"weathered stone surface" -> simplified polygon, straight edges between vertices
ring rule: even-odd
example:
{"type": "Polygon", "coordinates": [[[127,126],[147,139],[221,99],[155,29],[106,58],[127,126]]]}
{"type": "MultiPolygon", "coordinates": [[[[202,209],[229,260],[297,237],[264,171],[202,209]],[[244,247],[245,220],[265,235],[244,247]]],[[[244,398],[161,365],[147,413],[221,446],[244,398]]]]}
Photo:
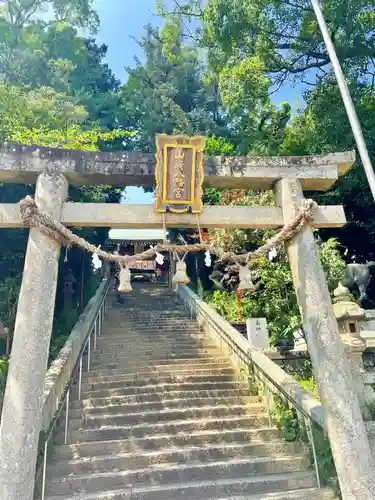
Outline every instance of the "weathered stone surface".
{"type": "MultiPolygon", "coordinates": [[[[22,283],[18,305],[10,364],[4,400],[0,432],[0,498],[5,500],[32,500],[33,496],[35,469],[39,436],[41,425],[44,381],[46,370],[54,310],[60,245],[37,229],[32,229],[29,236],[22,283]]],[[[67,195],[68,188],[65,178],[50,170],[50,174],[42,173],[37,181],[36,199],[41,208],[52,217],[59,220],[63,201],[67,195]]]]}
{"type": "Polygon", "coordinates": [[[42,429],[48,430],[56,411],[56,402],[60,400],[64,393],[64,390],[70,378],[78,359],[83,343],[93,324],[102,300],[107,288],[107,284],[105,279],[100,285],[95,295],[91,298],[84,311],[80,316],[64,346],[60,351],[58,356],[51,365],[46,374],[44,387],[42,419],[42,429]]]}
{"type": "MultiPolygon", "coordinates": [[[[64,203],[61,218],[61,222],[68,226],[83,227],[160,228],[163,224],[162,215],[157,213],[152,205],[135,205],[80,203],[64,203]]],[[[201,228],[278,228],[285,224],[280,207],[251,207],[205,206],[204,211],[199,218],[201,228]]],[[[342,227],[346,222],[343,206],[321,206],[315,211],[312,226],[316,228],[342,227]]],[[[0,227],[14,228],[23,227],[18,204],[0,204],[0,227]]],[[[166,227],[176,227],[197,228],[196,216],[191,214],[176,214],[166,213],[165,217],[166,227]]]]}
{"type": "MultiPolygon", "coordinates": [[[[325,413],[325,422],[336,466],[342,494],[344,500],[360,500],[373,498],[375,487],[375,468],[357,396],[353,390],[353,381],[344,347],[341,340],[322,266],[318,257],[314,237],[310,227],[305,227],[288,246],[288,252],[293,279],[301,312],[303,324],[315,376],[317,380],[319,393],[325,413]]],[[[292,219],[298,211],[303,195],[299,181],[283,179],[276,184],[276,197],[278,205],[282,207],[285,219],[292,219]]]]}
{"type": "MultiPolygon", "coordinates": [[[[155,186],[155,155],[132,152],[112,153],[87,152],[46,148],[35,146],[27,146],[11,143],[0,143],[0,182],[34,183],[38,174],[43,170],[53,168],[64,174],[71,184],[108,184],[119,186],[133,185],[135,186],[155,186]]],[[[278,157],[207,157],[204,162],[205,178],[205,186],[214,187],[266,189],[271,188],[274,182],[283,177],[300,179],[304,188],[311,190],[326,190],[351,167],[355,159],[355,153],[352,151],[322,156],[278,157]]]]}

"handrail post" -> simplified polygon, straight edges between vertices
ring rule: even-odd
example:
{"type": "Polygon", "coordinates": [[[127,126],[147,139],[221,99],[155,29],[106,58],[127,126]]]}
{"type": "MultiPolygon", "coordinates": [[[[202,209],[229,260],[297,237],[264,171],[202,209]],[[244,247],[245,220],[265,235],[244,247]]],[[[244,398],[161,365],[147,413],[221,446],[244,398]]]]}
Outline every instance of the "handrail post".
{"type": "Polygon", "coordinates": [[[269,423],[270,428],[273,426],[271,409],[270,396],[269,390],[265,381],[263,381],[264,388],[265,394],[266,404],[268,413],[269,423]]]}
{"type": "Polygon", "coordinates": [[[92,331],[91,331],[88,338],[87,349],[87,371],[90,371],[91,352],[91,339],[92,331]]]}
{"type": "Polygon", "coordinates": [[[46,482],[46,474],[47,462],[48,444],[48,440],[46,440],[44,446],[43,466],[42,486],[42,489],[41,500],[44,500],[45,496],[46,482]]]}
{"type": "Polygon", "coordinates": [[[321,486],[320,475],[316,452],[315,443],[314,441],[313,430],[311,423],[311,419],[306,417],[305,416],[305,421],[306,429],[311,446],[313,455],[313,458],[316,475],[318,488],[322,487],[321,486]]]}
{"type": "Polygon", "coordinates": [[[69,388],[66,397],[66,401],[65,420],[65,429],[64,442],[65,446],[67,444],[68,426],[69,410],[70,394],[70,390],[69,388]]]}
{"type": "Polygon", "coordinates": [[[81,399],[81,395],[82,379],[82,368],[83,361],[82,354],[81,354],[79,362],[79,376],[78,393],[78,397],[79,401],[81,399]]]}
{"type": "Polygon", "coordinates": [[[95,319],[94,328],[94,351],[96,351],[97,345],[97,319],[95,319]]]}

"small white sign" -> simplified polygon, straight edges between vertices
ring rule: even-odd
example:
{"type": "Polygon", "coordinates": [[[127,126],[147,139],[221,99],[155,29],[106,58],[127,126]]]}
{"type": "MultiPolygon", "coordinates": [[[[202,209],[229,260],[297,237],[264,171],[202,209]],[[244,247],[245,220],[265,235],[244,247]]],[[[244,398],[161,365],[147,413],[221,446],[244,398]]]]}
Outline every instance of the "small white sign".
{"type": "Polygon", "coordinates": [[[252,349],[264,351],[270,349],[268,330],[267,326],[267,322],[265,318],[250,318],[246,320],[247,331],[247,335],[250,346],[252,349]]]}

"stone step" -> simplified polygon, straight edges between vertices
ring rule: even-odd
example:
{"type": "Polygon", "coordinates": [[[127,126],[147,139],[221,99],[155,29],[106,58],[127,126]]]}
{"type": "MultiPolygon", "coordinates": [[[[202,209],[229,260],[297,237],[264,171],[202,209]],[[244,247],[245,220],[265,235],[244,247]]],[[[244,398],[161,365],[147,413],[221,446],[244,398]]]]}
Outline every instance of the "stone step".
{"type": "Polygon", "coordinates": [[[182,343],[198,341],[205,341],[212,342],[211,338],[198,329],[192,329],[182,328],[179,330],[175,327],[169,329],[161,328],[160,329],[154,328],[147,330],[136,330],[133,326],[131,331],[124,328],[117,329],[116,333],[109,330],[100,332],[102,333],[97,336],[97,341],[109,345],[118,345],[124,343],[128,344],[133,342],[142,341],[156,342],[163,341],[167,342],[171,340],[177,343],[182,343]]]}
{"type": "Polygon", "coordinates": [[[184,359],[180,361],[176,360],[155,360],[139,362],[131,360],[124,366],[113,368],[109,368],[105,366],[91,370],[82,374],[83,378],[86,377],[106,376],[131,373],[143,372],[149,369],[160,371],[169,370],[173,371],[178,370],[184,371],[185,369],[188,370],[218,368],[227,368],[232,366],[227,358],[223,356],[216,358],[203,358],[184,359]]]}
{"type": "Polygon", "coordinates": [[[171,354],[182,354],[199,351],[210,352],[217,352],[218,348],[213,344],[206,342],[191,341],[189,342],[167,342],[163,340],[159,342],[155,341],[150,342],[146,340],[138,339],[138,342],[121,343],[123,344],[117,346],[113,345],[111,346],[104,343],[97,344],[96,349],[91,351],[94,358],[99,355],[104,355],[108,357],[123,358],[130,356],[154,355],[159,354],[161,355],[166,354],[167,356],[171,354]]]}
{"type": "Polygon", "coordinates": [[[142,486],[170,484],[192,481],[211,481],[215,478],[220,480],[228,479],[232,481],[236,478],[277,474],[285,474],[289,472],[296,472],[303,471],[309,463],[306,457],[281,456],[273,459],[266,457],[239,459],[202,463],[176,465],[165,468],[163,466],[143,469],[81,475],[70,475],[56,479],[49,478],[46,485],[48,494],[57,495],[68,495],[72,493],[92,493],[112,488],[122,488],[125,484],[134,488],[142,486]]]}
{"type": "Polygon", "coordinates": [[[220,446],[230,446],[236,444],[251,446],[252,454],[249,447],[249,456],[265,456],[268,452],[277,453],[284,449],[286,453],[292,454],[301,447],[299,443],[288,443],[283,440],[278,429],[265,427],[256,429],[237,429],[221,430],[219,434],[216,430],[196,431],[174,435],[169,434],[151,435],[141,438],[117,439],[102,441],[85,442],[58,446],[54,448],[53,459],[55,461],[97,457],[104,455],[114,455],[124,453],[130,453],[137,454],[151,452],[173,452],[178,448],[189,448],[193,447],[200,448],[220,446]]]}
{"type": "Polygon", "coordinates": [[[164,345],[150,345],[150,343],[144,342],[146,343],[131,346],[127,349],[112,350],[110,351],[106,349],[100,350],[96,349],[91,351],[91,359],[96,362],[103,362],[104,364],[108,361],[124,360],[125,362],[130,359],[143,359],[147,358],[151,361],[163,357],[167,359],[172,359],[188,357],[199,357],[203,355],[208,355],[215,356],[215,352],[217,352],[217,348],[208,348],[191,345],[188,347],[175,347],[164,345]]]}
{"type": "Polygon", "coordinates": [[[128,347],[137,344],[142,344],[149,343],[153,345],[158,345],[162,343],[166,345],[172,343],[176,345],[185,344],[195,345],[202,342],[217,347],[211,339],[203,334],[199,331],[193,332],[179,332],[175,330],[167,332],[163,329],[159,331],[153,330],[149,332],[128,332],[120,331],[115,335],[97,336],[97,343],[102,348],[103,346],[128,347]]]}
{"type": "Polygon", "coordinates": [[[82,375],[82,382],[87,383],[95,383],[110,381],[114,382],[132,379],[134,380],[143,379],[147,377],[155,378],[166,377],[174,377],[179,376],[181,377],[194,375],[199,376],[208,375],[206,376],[217,375],[227,375],[232,374],[235,379],[236,377],[236,372],[230,365],[226,366],[222,365],[213,365],[213,367],[204,367],[192,368],[188,366],[186,367],[176,367],[178,368],[168,366],[163,369],[154,369],[152,366],[148,369],[142,369],[145,371],[125,372],[122,369],[109,371],[106,375],[93,375],[89,372],[82,375]]]}
{"type": "Polygon", "coordinates": [[[148,306],[149,308],[156,307],[157,305],[166,303],[169,304],[175,304],[181,306],[185,306],[184,301],[180,299],[177,295],[167,294],[162,294],[151,296],[146,297],[145,295],[141,296],[134,294],[130,294],[132,295],[123,296],[124,301],[123,305],[116,302],[113,303],[114,308],[118,308],[120,306],[128,306],[134,304],[135,307],[139,304],[148,306]]]}
{"type": "MultiPolygon", "coordinates": [[[[204,419],[246,415],[252,419],[252,425],[256,427],[266,426],[269,421],[264,406],[260,403],[255,403],[251,405],[234,405],[230,407],[226,405],[218,406],[209,406],[197,408],[193,407],[189,408],[169,409],[128,413],[107,413],[106,411],[98,415],[93,415],[83,410],[78,417],[70,417],[68,425],[70,431],[82,429],[98,429],[103,427],[137,425],[148,423],[149,424],[181,420],[185,421],[193,419],[204,419]]],[[[65,422],[58,423],[58,428],[65,426],[65,422]]]]}
{"type": "Polygon", "coordinates": [[[116,345],[134,342],[141,340],[155,342],[164,340],[166,342],[171,340],[177,343],[183,343],[203,340],[210,341],[209,337],[200,330],[198,329],[192,329],[181,328],[181,332],[174,327],[170,329],[170,331],[163,328],[158,329],[142,330],[139,331],[135,329],[131,331],[126,330],[125,328],[117,329],[116,333],[109,330],[103,331],[97,338],[97,343],[104,343],[107,345],[116,345]]]}
{"type": "Polygon", "coordinates": [[[132,353],[121,355],[116,355],[116,353],[103,354],[92,352],[92,358],[93,366],[100,364],[121,363],[125,365],[131,356],[141,356],[138,358],[142,361],[150,360],[148,361],[158,360],[163,358],[167,360],[172,359],[178,359],[182,360],[184,359],[201,358],[206,355],[213,356],[212,350],[207,350],[196,348],[186,349],[180,350],[176,349],[173,351],[165,352],[165,350],[161,350],[154,352],[152,350],[142,351],[133,351],[132,353]]]}
{"type": "Polygon", "coordinates": [[[178,328],[183,329],[183,327],[190,328],[194,330],[199,330],[201,328],[195,319],[191,319],[190,315],[182,315],[166,316],[160,317],[159,314],[154,316],[146,317],[123,315],[125,316],[113,317],[109,318],[108,316],[103,325],[104,331],[109,331],[115,334],[115,328],[117,327],[119,331],[124,330],[129,332],[129,328],[136,328],[138,332],[143,329],[151,331],[154,329],[159,330],[164,326],[168,327],[169,329],[174,328],[178,328]]]}
{"type": "Polygon", "coordinates": [[[133,301],[129,301],[123,304],[114,304],[113,310],[118,310],[130,317],[138,315],[145,317],[149,314],[155,316],[159,312],[165,315],[187,314],[189,312],[184,305],[174,303],[174,301],[168,300],[164,300],[160,298],[155,299],[151,305],[146,301],[141,301],[143,300],[138,298],[133,301]]]}
{"type": "Polygon", "coordinates": [[[244,405],[257,407],[260,402],[257,398],[245,397],[230,397],[228,398],[190,398],[167,400],[160,400],[141,402],[143,401],[124,402],[120,401],[119,403],[106,404],[91,406],[91,400],[85,400],[85,406],[81,405],[77,408],[70,407],[69,412],[69,418],[80,418],[82,414],[86,416],[93,415],[123,413],[132,413],[138,410],[139,412],[165,410],[195,408],[214,407],[244,405]]]}
{"type": "Polygon", "coordinates": [[[158,325],[164,322],[168,322],[176,324],[179,320],[183,322],[188,322],[192,325],[196,318],[191,315],[191,311],[180,308],[175,309],[172,305],[169,309],[167,308],[155,310],[145,310],[139,309],[137,310],[129,308],[122,311],[113,311],[107,316],[106,323],[114,325],[116,320],[129,325],[135,325],[139,323],[150,326],[149,321],[154,321],[151,324],[158,325]]]}
{"type": "Polygon", "coordinates": [[[133,358],[126,360],[120,359],[116,361],[109,360],[101,360],[100,362],[95,360],[91,362],[90,369],[94,372],[103,367],[109,370],[123,368],[125,371],[130,368],[133,373],[135,371],[134,366],[144,367],[145,366],[151,366],[157,364],[170,364],[174,362],[178,364],[184,363],[192,365],[194,360],[196,364],[203,363],[207,360],[217,359],[218,362],[223,362],[228,363],[228,359],[223,356],[219,356],[216,358],[211,356],[191,358],[193,357],[171,357],[165,360],[165,356],[153,357],[142,356],[138,360],[138,364],[133,358]]]}
{"type": "Polygon", "coordinates": [[[82,392],[101,390],[104,389],[118,389],[131,387],[135,388],[152,385],[161,385],[179,383],[202,383],[207,382],[212,383],[236,381],[233,369],[227,373],[202,374],[182,375],[166,375],[152,376],[150,373],[147,378],[132,376],[117,377],[115,380],[95,381],[91,381],[82,383],[82,392]]]}
{"type": "Polygon", "coordinates": [[[158,321],[162,321],[166,320],[171,321],[176,321],[176,319],[180,319],[192,321],[196,318],[191,315],[190,309],[185,309],[184,307],[165,304],[158,309],[140,308],[129,307],[110,311],[106,321],[112,322],[119,319],[134,324],[139,320],[146,323],[150,318],[158,321]]]}
{"type": "Polygon", "coordinates": [[[130,321],[123,318],[118,318],[114,321],[110,320],[105,321],[102,327],[101,333],[111,335],[115,335],[118,333],[125,332],[129,334],[136,333],[159,331],[160,332],[165,326],[166,330],[166,333],[171,333],[175,330],[181,333],[198,332],[202,333],[202,329],[195,321],[185,317],[178,318],[174,318],[173,321],[168,319],[160,320],[156,318],[152,318],[143,320],[139,319],[134,319],[134,321],[130,321]]]}
{"type": "MultiPolygon", "coordinates": [[[[213,390],[229,389],[233,390],[240,389],[244,389],[248,388],[247,383],[238,381],[238,382],[229,381],[227,382],[204,382],[172,383],[138,386],[123,387],[110,389],[100,389],[96,390],[82,391],[81,398],[86,400],[88,396],[94,398],[98,398],[114,396],[123,396],[148,393],[160,393],[162,394],[169,391],[183,391],[186,393],[193,391],[204,390],[212,391],[213,390]]],[[[71,399],[74,400],[78,399],[78,389],[76,386],[71,392],[71,399]]],[[[186,394],[188,398],[190,394],[186,394]]]]}
{"type": "MultiPolygon", "coordinates": [[[[221,481],[217,483],[220,497],[216,496],[195,496],[195,491],[200,488],[208,489],[209,486],[207,482],[195,484],[196,489],[190,488],[188,491],[184,485],[180,485],[180,490],[173,486],[167,490],[158,488],[154,488],[151,492],[141,488],[137,489],[130,488],[102,493],[86,494],[82,494],[73,497],[69,496],[65,500],[169,500],[178,500],[182,497],[172,495],[180,495],[182,491],[184,495],[184,500],[335,500],[335,496],[330,489],[306,488],[277,492],[254,494],[244,492],[246,496],[233,494],[228,489],[228,481],[221,481]],[[222,493],[225,497],[221,496],[222,493]]],[[[270,483],[271,486],[284,484],[277,478],[273,477],[274,483],[270,483]]],[[[56,500],[62,497],[49,497],[45,500],[56,500]]],[[[245,487],[247,478],[240,482],[245,487]]],[[[296,472],[292,480],[296,483],[296,472]]],[[[235,489],[241,488],[236,484],[235,489]]],[[[288,474],[290,480],[291,475],[288,474]]],[[[252,484],[248,486],[251,488],[252,484]]],[[[260,482],[257,477],[258,483],[260,482]]],[[[308,482],[306,477],[306,483],[308,482]]]]}
{"type": "Polygon", "coordinates": [[[112,472],[116,470],[132,470],[141,468],[158,467],[163,463],[163,466],[196,462],[203,462],[220,461],[237,458],[261,457],[278,458],[284,455],[291,456],[296,453],[301,454],[305,452],[302,446],[296,446],[280,441],[266,444],[234,443],[219,445],[210,445],[199,447],[190,446],[179,448],[157,450],[140,453],[140,451],[135,449],[131,452],[120,452],[106,455],[102,453],[98,456],[76,458],[68,460],[54,459],[47,469],[48,477],[59,477],[63,476],[112,472]]]}
{"type": "MultiPolygon", "coordinates": [[[[162,404],[181,400],[193,402],[202,399],[208,403],[212,399],[225,401],[231,398],[237,399],[241,399],[249,397],[249,390],[247,386],[243,389],[239,390],[224,389],[220,390],[203,390],[184,392],[186,391],[177,391],[145,393],[105,397],[93,398],[90,394],[86,395],[86,399],[70,401],[70,408],[73,409],[87,408],[104,407],[112,405],[132,404],[139,405],[143,403],[147,403],[152,404],[160,402],[162,404]]],[[[251,402],[260,402],[259,396],[251,396],[251,402]]]]}
{"type": "Polygon", "coordinates": [[[78,429],[82,428],[89,429],[95,429],[115,425],[138,425],[142,423],[167,422],[177,420],[204,419],[216,417],[227,417],[231,415],[246,415],[254,417],[254,425],[258,427],[267,422],[268,415],[265,412],[265,407],[260,403],[254,403],[250,405],[242,404],[238,404],[230,406],[226,405],[222,405],[184,408],[168,408],[160,410],[156,410],[136,411],[132,413],[127,413],[123,412],[117,413],[107,412],[106,407],[103,413],[96,415],[91,414],[85,410],[81,410],[80,414],[76,417],[70,415],[69,426],[70,429],[78,429]]]}
{"type": "MultiPolygon", "coordinates": [[[[170,357],[173,359],[179,356],[190,358],[202,356],[209,354],[214,357],[219,348],[215,347],[208,348],[196,346],[193,343],[186,347],[181,347],[177,346],[173,349],[172,345],[169,349],[162,345],[159,350],[156,345],[148,347],[148,343],[144,341],[143,346],[129,346],[132,354],[147,357],[151,360],[154,355],[159,351],[166,354],[166,360],[170,357]]],[[[120,358],[127,358],[127,352],[116,354],[116,352],[101,353],[93,351],[92,354],[92,358],[98,360],[107,360],[113,358],[115,359],[120,358]]]]}
{"type": "Polygon", "coordinates": [[[191,316],[191,312],[183,309],[170,310],[146,311],[142,312],[141,310],[135,311],[130,309],[126,309],[121,314],[117,313],[109,313],[104,324],[113,327],[117,324],[118,326],[125,325],[125,327],[143,325],[149,328],[153,326],[158,327],[163,324],[168,324],[172,325],[185,324],[198,327],[198,325],[195,318],[191,316]]]}
{"type": "MultiPolygon", "coordinates": [[[[143,423],[136,425],[127,426],[121,425],[103,426],[99,428],[89,429],[69,430],[68,437],[69,443],[79,443],[91,441],[104,441],[116,439],[121,439],[140,438],[151,435],[189,433],[199,430],[212,430],[219,431],[223,430],[246,429],[260,427],[267,427],[269,424],[268,416],[234,415],[229,417],[225,417],[201,419],[195,419],[161,422],[151,423],[143,423]]],[[[64,438],[63,431],[56,433],[56,443],[61,444],[64,438]]]]}
{"type": "Polygon", "coordinates": [[[121,315],[129,314],[135,314],[146,315],[151,314],[155,315],[158,311],[163,314],[167,314],[172,315],[174,311],[179,312],[187,312],[186,306],[182,303],[171,300],[159,298],[156,299],[150,303],[141,299],[142,298],[138,298],[133,301],[128,301],[127,303],[121,304],[118,303],[114,304],[112,309],[113,313],[121,315]]]}
{"type": "Polygon", "coordinates": [[[125,305],[121,307],[116,306],[110,313],[113,317],[120,317],[129,321],[133,321],[139,318],[141,319],[156,318],[160,315],[162,319],[167,318],[185,318],[191,320],[195,318],[191,315],[191,311],[183,306],[174,304],[169,302],[164,302],[166,303],[160,304],[156,307],[149,307],[142,304],[137,305],[136,303],[125,305]]]}
{"type": "Polygon", "coordinates": [[[129,309],[127,309],[121,312],[115,311],[110,313],[105,320],[105,324],[115,326],[116,322],[122,323],[128,326],[136,326],[139,324],[143,324],[149,327],[152,326],[158,326],[161,324],[187,324],[195,327],[199,327],[196,318],[192,317],[190,310],[183,310],[179,309],[167,311],[144,311],[140,310],[136,311],[129,309]],[[150,324],[150,320],[155,322],[150,324]]]}
{"type": "Polygon", "coordinates": [[[208,355],[199,357],[178,357],[174,358],[174,357],[167,359],[163,357],[152,359],[146,356],[141,357],[136,360],[132,359],[128,360],[125,365],[123,363],[115,362],[109,362],[103,363],[98,366],[92,366],[92,372],[95,372],[104,368],[107,370],[118,369],[122,368],[125,369],[128,367],[134,369],[137,365],[139,367],[161,365],[170,365],[174,364],[187,365],[193,365],[211,363],[213,362],[218,363],[223,363],[228,364],[228,357],[224,355],[219,354],[215,356],[208,355]]]}
{"type": "MultiPolygon", "coordinates": [[[[113,325],[117,322],[121,324],[131,325],[144,324],[148,326],[153,325],[157,326],[165,322],[172,324],[178,324],[178,321],[185,322],[192,324],[194,323],[195,319],[191,314],[190,310],[178,308],[174,311],[173,307],[169,310],[164,309],[143,311],[141,309],[137,310],[131,309],[125,309],[120,312],[118,311],[110,312],[104,324],[113,325]]],[[[194,326],[198,326],[196,322],[194,326]]]]}
{"type": "MultiPolygon", "coordinates": [[[[327,488],[322,489],[316,488],[306,488],[308,489],[291,490],[283,492],[275,493],[260,494],[248,496],[245,497],[241,496],[232,497],[232,500],[335,500],[339,500],[333,492],[333,491],[327,488]]],[[[229,500],[222,498],[211,498],[210,500],[229,500]]]]}
{"type": "MultiPolygon", "coordinates": [[[[135,284],[131,293],[129,294],[119,294],[125,301],[130,301],[134,299],[146,300],[148,304],[155,302],[159,300],[173,300],[171,301],[183,303],[179,296],[170,289],[164,287],[152,292],[148,290],[141,293],[134,287],[138,285],[138,283],[134,282],[135,284]]],[[[114,290],[113,303],[116,303],[117,298],[118,294],[117,290],[114,290]]]]}

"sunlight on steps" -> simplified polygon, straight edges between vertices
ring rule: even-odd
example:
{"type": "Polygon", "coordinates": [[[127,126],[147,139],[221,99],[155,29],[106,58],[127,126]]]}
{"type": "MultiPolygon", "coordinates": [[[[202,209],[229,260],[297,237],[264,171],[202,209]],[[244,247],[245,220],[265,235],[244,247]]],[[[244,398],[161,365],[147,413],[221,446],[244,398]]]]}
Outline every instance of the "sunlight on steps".
{"type": "Polygon", "coordinates": [[[92,354],[92,368],[82,379],[82,398],[78,400],[78,387],[71,391],[68,444],[64,445],[64,417],[57,426],[54,450],[48,463],[46,491],[46,499],[167,500],[246,500],[303,500],[332,500],[331,491],[316,488],[316,475],[310,464],[307,451],[300,443],[288,443],[283,440],[278,430],[270,426],[267,410],[258,396],[251,396],[248,384],[238,378],[229,360],[203,333],[178,300],[169,290],[154,286],[141,286],[120,305],[112,296],[97,348],[92,354]]]}

